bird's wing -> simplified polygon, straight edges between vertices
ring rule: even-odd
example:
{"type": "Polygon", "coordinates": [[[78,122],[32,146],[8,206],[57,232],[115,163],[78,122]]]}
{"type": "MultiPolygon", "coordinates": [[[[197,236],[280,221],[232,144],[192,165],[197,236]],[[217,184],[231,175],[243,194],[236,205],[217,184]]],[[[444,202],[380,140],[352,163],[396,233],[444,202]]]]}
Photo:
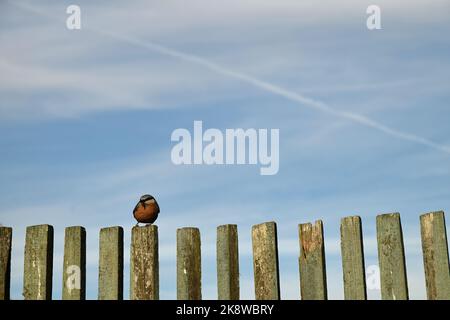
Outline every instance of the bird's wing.
{"type": "Polygon", "coordinates": [[[138,203],[137,203],[133,211],[133,213],[134,215],[139,206],[140,202],[138,203]]]}

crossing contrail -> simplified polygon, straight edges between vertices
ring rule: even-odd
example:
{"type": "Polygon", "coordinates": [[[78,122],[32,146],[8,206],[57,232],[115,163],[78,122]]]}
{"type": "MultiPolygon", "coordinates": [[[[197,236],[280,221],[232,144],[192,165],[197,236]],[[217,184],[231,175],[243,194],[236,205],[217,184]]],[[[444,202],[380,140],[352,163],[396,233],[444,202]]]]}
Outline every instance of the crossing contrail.
{"type": "MultiPolygon", "coordinates": [[[[94,28],[87,29],[99,34],[105,36],[167,56],[206,68],[211,71],[224,76],[236,79],[268,92],[313,109],[369,127],[394,137],[429,147],[450,155],[450,146],[440,144],[426,138],[417,135],[392,128],[361,114],[350,112],[336,110],[326,103],[303,95],[249,75],[229,68],[213,62],[200,56],[176,50],[154,42],[143,40],[133,37],[94,28]]],[[[47,14],[31,6],[8,2],[23,9],[54,19],[47,14]]]]}

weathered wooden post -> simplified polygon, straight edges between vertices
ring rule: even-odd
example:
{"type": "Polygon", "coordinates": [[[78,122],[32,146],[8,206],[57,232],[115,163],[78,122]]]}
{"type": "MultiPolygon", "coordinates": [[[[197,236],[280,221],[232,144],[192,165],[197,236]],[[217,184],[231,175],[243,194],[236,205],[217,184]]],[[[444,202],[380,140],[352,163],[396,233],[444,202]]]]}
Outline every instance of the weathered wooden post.
{"type": "Polygon", "coordinates": [[[218,300],[239,300],[240,295],[239,288],[239,266],[238,243],[238,238],[237,225],[227,224],[229,225],[222,225],[217,228],[217,274],[218,296],[218,300]]]}
{"type": "Polygon", "coordinates": [[[280,295],[279,266],[278,255],[277,230],[276,222],[268,222],[252,226],[252,233],[253,259],[255,290],[255,296],[257,300],[280,300],[280,295]]]}
{"type": "Polygon", "coordinates": [[[155,225],[148,225],[142,227],[136,226],[132,228],[130,263],[130,300],[159,300],[159,270],[158,247],[158,227],[155,225]]]}
{"type": "Polygon", "coordinates": [[[115,227],[103,228],[100,232],[99,272],[99,277],[98,300],[123,300],[123,228],[117,226],[115,227]]]}
{"type": "Polygon", "coordinates": [[[85,300],[86,280],[86,232],[84,227],[78,226],[74,226],[72,227],[67,227],[65,230],[64,256],[63,269],[63,279],[62,300],[85,300]]]}
{"type": "Polygon", "coordinates": [[[381,296],[383,300],[408,300],[408,291],[406,267],[402,229],[399,212],[388,214],[378,215],[376,219],[377,229],[378,255],[380,268],[381,286],[381,296]]]}
{"type": "Polygon", "coordinates": [[[449,260],[447,240],[444,212],[440,211],[438,212],[432,212],[420,216],[422,245],[424,265],[426,282],[427,296],[429,300],[450,300],[450,279],[449,260]]]}
{"type": "Polygon", "coordinates": [[[302,300],[327,300],[327,294],[326,271],[324,242],[323,235],[323,225],[320,219],[313,224],[309,223],[299,225],[300,253],[299,264],[301,296],[302,300]]]}
{"type": "Polygon", "coordinates": [[[0,300],[10,300],[10,285],[11,263],[11,259],[12,237],[12,228],[0,226],[0,300]]]}
{"type": "Polygon", "coordinates": [[[201,285],[201,247],[200,232],[198,228],[182,228],[177,230],[177,300],[202,300],[201,285]]]}
{"type": "Polygon", "coordinates": [[[24,260],[24,282],[23,295],[25,300],[51,300],[52,296],[52,282],[53,260],[53,248],[54,234],[53,227],[49,225],[39,225],[27,227],[24,260]]]}
{"type": "Polygon", "coordinates": [[[362,230],[361,219],[359,216],[343,217],[342,219],[340,228],[341,236],[341,247],[344,287],[344,296],[346,300],[367,300],[365,275],[364,256],[362,230]]]}

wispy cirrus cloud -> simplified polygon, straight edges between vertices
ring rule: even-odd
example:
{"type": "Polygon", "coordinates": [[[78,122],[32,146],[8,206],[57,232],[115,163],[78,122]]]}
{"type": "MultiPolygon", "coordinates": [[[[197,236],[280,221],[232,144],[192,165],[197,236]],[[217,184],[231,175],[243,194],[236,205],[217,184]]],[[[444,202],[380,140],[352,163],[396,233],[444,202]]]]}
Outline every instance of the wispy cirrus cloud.
{"type": "MultiPolygon", "coordinates": [[[[433,141],[425,137],[391,127],[364,115],[354,112],[342,110],[338,110],[325,102],[290,90],[275,84],[219,64],[198,55],[188,53],[173,49],[155,42],[143,40],[138,38],[95,28],[90,28],[90,30],[98,34],[112,38],[116,40],[136,46],[177,59],[203,67],[215,73],[241,81],[263,90],[300,104],[301,105],[341,118],[351,121],[360,125],[366,126],[396,138],[423,145],[445,153],[450,154],[450,146],[433,141]]],[[[18,6],[21,8],[40,14],[40,10],[29,6],[18,6]]],[[[125,104],[125,101],[129,101],[131,96],[125,96],[125,100],[119,100],[118,103],[125,104]]],[[[74,79],[75,84],[80,82],[74,79]]],[[[48,16],[47,13],[42,15],[48,16]]],[[[111,87],[106,85],[105,88],[111,87]]],[[[143,105],[141,102],[137,104],[143,105]]],[[[108,104],[108,99],[105,103],[108,104]]]]}
{"type": "MultiPolygon", "coordinates": [[[[279,228],[282,298],[298,299],[298,223],[322,219],[325,225],[328,278],[331,298],[342,298],[342,278],[339,255],[339,218],[357,213],[363,217],[368,264],[376,264],[375,215],[396,210],[402,214],[412,297],[425,297],[420,257],[418,214],[449,207],[448,162],[448,76],[450,68],[446,54],[450,44],[442,35],[449,31],[447,1],[381,1],[383,30],[372,34],[365,29],[366,8],[369,2],[353,0],[341,2],[329,1],[192,1],[187,3],[180,1],[138,1],[99,3],[79,1],[82,11],[82,30],[73,33],[65,29],[65,3],[50,1],[5,1],[1,3],[0,99],[0,142],[1,152],[0,221],[15,228],[14,239],[23,239],[26,225],[50,222],[56,227],[55,272],[56,299],[61,286],[63,227],[78,223],[88,227],[88,298],[96,298],[99,229],[105,225],[122,224],[126,231],[125,248],[129,248],[129,231],[133,223],[131,210],[141,192],[154,193],[164,210],[159,220],[161,253],[161,297],[175,298],[175,228],[190,225],[200,227],[202,233],[205,298],[215,298],[215,229],[218,224],[239,223],[241,251],[242,297],[253,298],[250,226],[268,220],[276,220],[279,228]],[[178,127],[190,127],[196,119],[203,119],[207,127],[228,128],[280,128],[281,167],[278,176],[259,178],[254,167],[189,166],[176,168],[170,161],[170,131],[178,127]]],[[[23,240],[15,241],[14,295],[20,299],[23,240]]],[[[379,299],[379,291],[370,296],[379,299]]]]}

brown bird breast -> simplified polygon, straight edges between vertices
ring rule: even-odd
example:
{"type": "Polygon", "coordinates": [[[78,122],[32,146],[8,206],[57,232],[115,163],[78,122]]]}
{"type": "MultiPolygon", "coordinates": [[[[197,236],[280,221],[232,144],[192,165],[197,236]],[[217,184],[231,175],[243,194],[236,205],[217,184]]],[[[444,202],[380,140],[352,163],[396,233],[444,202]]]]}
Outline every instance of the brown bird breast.
{"type": "Polygon", "coordinates": [[[150,203],[144,205],[143,203],[139,202],[136,206],[133,213],[136,220],[140,223],[154,223],[157,218],[160,210],[158,204],[154,201],[150,203]]]}

